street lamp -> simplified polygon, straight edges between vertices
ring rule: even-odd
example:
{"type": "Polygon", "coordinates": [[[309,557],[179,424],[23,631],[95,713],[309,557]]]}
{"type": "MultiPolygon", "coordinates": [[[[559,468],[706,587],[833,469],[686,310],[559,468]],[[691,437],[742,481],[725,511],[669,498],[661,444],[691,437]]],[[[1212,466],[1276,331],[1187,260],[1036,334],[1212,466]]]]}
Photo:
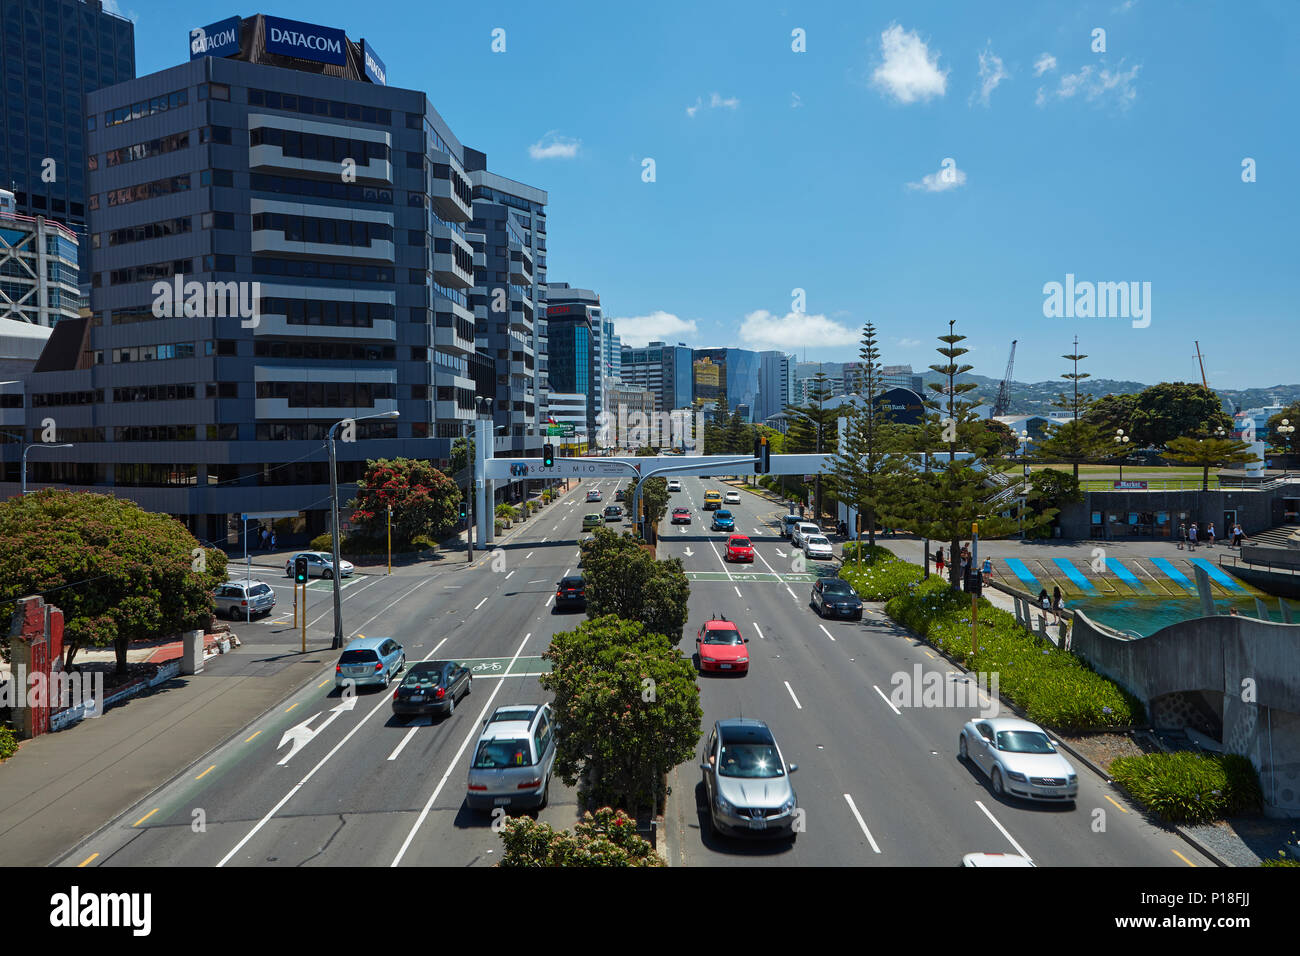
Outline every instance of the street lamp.
{"type": "MultiPolygon", "coordinates": [[[[1026,483],[1029,476],[1029,466],[1027,462],[1028,447],[1034,440],[1030,435],[1027,429],[1022,429],[1018,436],[1021,448],[1022,472],[1022,483],[1026,483]]],[[[1024,505],[1023,502],[1018,510],[1018,519],[1019,533],[1022,541],[1024,537],[1023,520],[1024,505]]]]}
{"type": "Polygon", "coordinates": [[[332,648],[339,649],[343,647],[340,588],[340,535],[338,511],[338,494],[335,441],[334,435],[336,428],[345,423],[377,418],[397,418],[400,414],[397,409],[356,418],[348,418],[332,424],[327,433],[327,440],[330,470],[331,504],[333,608],[334,616],[334,632],[332,648]]]}
{"type": "Polygon", "coordinates": [[[1116,432],[1114,440],[1117,445],[1120,452],[1119,469],[1119,481],[1123,481],[1122,471],[1124,460],[1126,456],[1125,446],[1130,442],[1130,436],[1124,434],[1123,428],[1119,428],[1116,432]]]}
{"type": "Polygon", "coordinates": [[[71,443],[50,444],[48,443],[37,443],[28,445],[24,448],[22,456],[21,475],[21,492],[24,497],[27,493],[27,475],[26,466],[28,453],[34,448],[70,448],[75,446],[71,443]]]}
{"type": "Polygon", "coordinates": [[[1290,452],[1290,444],[1291,440],[1290,436],[1295,432],[1296,428],[1288,422],[1290,420],[1283,418],[1277,428],[1277,432],[1282,435],[1286,443],[1286,448],[1288,455],[1290,452]]]}

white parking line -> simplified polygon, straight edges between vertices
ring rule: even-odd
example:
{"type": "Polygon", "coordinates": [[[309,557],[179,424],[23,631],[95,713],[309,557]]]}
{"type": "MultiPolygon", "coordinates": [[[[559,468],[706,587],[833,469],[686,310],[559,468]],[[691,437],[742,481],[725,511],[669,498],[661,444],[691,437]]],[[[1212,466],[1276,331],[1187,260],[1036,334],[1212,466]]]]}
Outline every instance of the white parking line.
{"type": "Polygon", "coordinates": [[[478,604],[476,604],[473,610],[477,610],[486,602],[487,598],[483,598],[478,604]]]}
{"type": "Polygon", "coordinates": [[[881,851],[864,821],[850,794],[843,794],[856,820],[872,847],[875,853],[880,854],[881,851]]]}
{"type": "Polygon", "coordinates": [[[754,628],[760,638],[761,639],[765,639],[756,621],[752,624],[754,628]]]}
{"type": "Polygon", "coordinates": [[[981,801],[976,800],[975,803],[998,829],[1020,855],[1032,859],[1029,855],[1016,841],[1003,826],[984,805],[981,801]]]}
{"type": "Polygon", "coordinates": [[[895,713],[896,715],[901,716],[901,713],[898,709],[880,689],[877,685],[871,685],[886,703],[895,713]]]}
{"type": "Polygon", "coordinates": [[[783,681],[784,684],[798,709],[802,709],[802,706],[790,685],[788,681],[783,681]]]}
{"type": "Polygon", "coordinates": [[[524,560],[527,560],[532,557],[532,556],[534,552],[530,552],[525,556],[524,560]]]}
{"type": "MultiPolygon", "coordinates": [[[[411,829],[391,865],[393,867],[398,866],[423,822],[427,817],[432,806],[468,746],[478,733],[483,722],[496,695],[505,684],[504,679],[498,683],[485,703],[477,719],[470,725],[469,732],[449,764],[446,771],[431,795],[411,829]]],[[[507,674],[518,658],[531,634],[530,632],[520,644],[506,670],[507,674]]]]}
{"type": "Polygon", "coordinates": [[[835,641],[835,639],[825,627],[824,625],[818,624],[819,628],[833,641],[835,641]]]}
{"type": "Polygon", "coordinates": [[[506,576],[507,577],[503,580],[508,580],[515,572],[515,570],[511,570],[506,576]]]}

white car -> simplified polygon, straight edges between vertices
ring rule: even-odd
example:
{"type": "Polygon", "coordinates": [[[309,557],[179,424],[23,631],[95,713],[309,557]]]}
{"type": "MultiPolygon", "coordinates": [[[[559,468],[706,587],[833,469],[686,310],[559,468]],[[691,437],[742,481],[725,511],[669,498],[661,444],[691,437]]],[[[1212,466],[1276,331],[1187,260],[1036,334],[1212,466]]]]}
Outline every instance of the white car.
{"type": "Polygon", "coordinates": [[[999,797],[1010,795],[1051,802],[1067,802],[1073,806],[1078,793],[1078,774],[1039,725],[1017,718],[972,719],[964,725],[959,741],[958,758],[971,762],[989,777],[992,790],[999,797]]]}
{"type": "Polygon", "coordinates": [[[794,547],[802,549],[804,546],[804,540],[808,535],[823,536],[820,528],[817,524],[810,522],[798,522],[791,533],[791,542],[794,547]]]}
{"type": "Polygon", "coordinates": [[[667,491],[671,493],[677,492],[681,492],[682,488],[680,480],[676,479],[670,479],[667,484],[667,491]]]}
{"type": "MultiPolygon", "coordinates": [[[[285,572],[286,576],[293,576],[296,557],[301,557],[307,558],[308,577],[321,577],[327,579],[333,579],[333,559],[331,554],[327,552],[316,552],[312,551],[298,553],[289,557],[286,563],[285,572]]],[[[354,573],[354,565],[350,562],[340,559],[340,576],[345,579],[354,573]]]]}
{"type": "Polygon", "coordinates": [[[830,559],[834,556],[831,544],[825,536],[820,534],[808,534],[803,537],[802,546],[806,556],[810,559],[830,559]]]}
{"type": "Polygon", "coordinates": [[[1010,853],[972,853],[963,855],[962,867],[1035,867],[1034,863],[1027,857],[1010,853]]]}
{"type": "Polygon", "coordinates": [[[737,504],[741,503],[740,493],[737,491],[731,490],[733,491],[727,491],[724,496],[724,503],[729,504],[737,504]]]}

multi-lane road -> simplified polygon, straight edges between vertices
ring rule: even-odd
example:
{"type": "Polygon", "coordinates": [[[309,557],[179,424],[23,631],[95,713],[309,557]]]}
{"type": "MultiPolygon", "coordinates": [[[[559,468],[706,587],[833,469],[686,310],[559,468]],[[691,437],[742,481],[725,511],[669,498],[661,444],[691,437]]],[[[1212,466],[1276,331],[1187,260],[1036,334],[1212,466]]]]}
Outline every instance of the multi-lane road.
{"type": "MultiPolygon", "coordinates": [[[[617,481],[583,482],[531,520],[494,555],[472,567],[407,568],[388,576],[360,574],[343,588],[345,634],[396,637],[411,661],[448,658],[469,662],[475,674],[472,692],[449,718],[394,719],[385,691],[342,696],[333,687],[333,667],[66,854],[60,863],[76,865],[490,865],[500,859],[500,841],[487,817],[464,808],[464,786],[472,748],[484,717],[500,704],[545,701],[536,677],[550,638],[584,616],[553,611],[554,582],[576,568],[582,516],[611,503],[617,481]],[[599,506],[584,501],[593,486],[605,494],[599,506]]],[[[894,626],[872,605],[861,622],[820,621],[807,602],[815,573],[835,573],[827,563],[800,568],[775,523],[782,508],[742,490],[742,504],[728,506],[757,549],[755,565],[728,565],[721,559],[725,533],[709,531],[702,493],[720,481],[687,478],[671,503],[692,509],[692,526],[661,525],[660,556],[679,556],[692,580],[690,616],[681,649],[690,654],[699,625],[714,613],[736,621],[751,643],[748,675],[700,678],[705,731],[720,717],[756,717],[769,722],[788,760],[800,766],[794,778],[806,827],[795,842],[744,842],[708,836],[696,759],[676,768],[663,838],[672,865],[954,865],[969,851],[1021,852],[1040,865],[1210,865],[1175,834],[1152,827],[1107,783],[1081,766],[1078,807],[1027,806],[993,797],[986,780],[955,758],[960,727],[977,710],[958,707],[894,707],[889,700],[893,675],[920,668],[959,681],[945,660],[894,626]]],[[[239,627],[246,649],[291,646],[291,589],[285,579],[265,570],[259,575],[279,587],[280,604],[269,620],[239,627]]],[[[541,819],[566,828],[574,823],[577,796],[556,779],[541,819]]],[[[308,634],[316,641],[331,628],[326,585],[313,583],[308,634]]]]}

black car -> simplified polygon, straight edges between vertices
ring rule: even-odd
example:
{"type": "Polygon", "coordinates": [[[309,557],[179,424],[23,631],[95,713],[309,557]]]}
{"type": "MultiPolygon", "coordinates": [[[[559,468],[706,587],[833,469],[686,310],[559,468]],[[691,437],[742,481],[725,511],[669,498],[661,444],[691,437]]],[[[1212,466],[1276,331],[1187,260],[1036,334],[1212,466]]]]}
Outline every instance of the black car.
{"type": "Polygon", "coordinates": [[[839,578],[826,578],[817,580],[812,589],[811,604],[821,617],[834,617],[861,620],[863,613],[863,602],[847,581],[839,578]]]}
{"type": "Polygon", "coordinates": [[[606,521],[621,521],[623,518],[623,508],[617,505],[609,505],[604,510],[604,517],[606,521]]]}
{"type": "Polygon", "coordinates": [[[616,501],[624,501],[626,498],[626,493],[622,488],[616,489],[615,498],[616,501]]]}
{"type": "Polygon", "coordinates": [[[561,579],[556,586],[555,606],[558,610],[563,607],[573,607],[584,611],[586,606],[584,577],[580,575],[573,575],[561,579]]]}
{"type": "Polygon", "coordinates": [[[472,676],[467,668],[454,661],[431,661],[411,664],[394,694],[392,701],[393,714],[400,716],[414,716],[436,713],[452,715],[457,700],[469,694],[471,690],[472,676]]]}

